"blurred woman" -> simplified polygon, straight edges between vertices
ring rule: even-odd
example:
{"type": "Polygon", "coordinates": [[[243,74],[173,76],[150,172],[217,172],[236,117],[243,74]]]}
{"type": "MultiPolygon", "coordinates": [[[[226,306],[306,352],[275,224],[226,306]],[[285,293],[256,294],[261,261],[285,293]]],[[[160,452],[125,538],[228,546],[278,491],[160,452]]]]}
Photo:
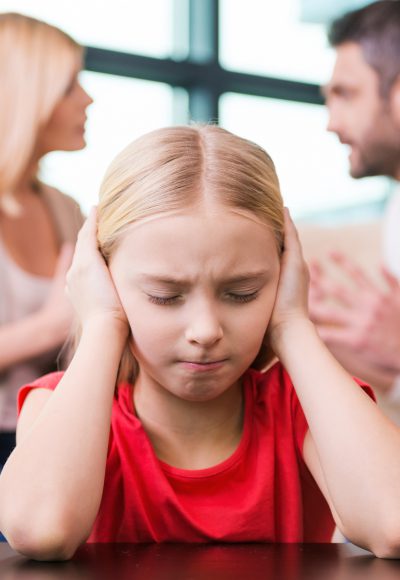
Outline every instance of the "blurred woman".
{"type": "Polygon", "coordinates": [[[41,21],[16,13],[2,13],[0,17],[0,185],[0,470],[15,444],[16,410],[16,394],[22,384],[54,368],[60,347],[68,335],[71,319],[71,312],[64,294],[65,274],[70,262],[77,233],[83,220],[79,207],[74,200],[40,181],[38,177],[39,163],[43,156],[54,150],[72,151],[82,149],[85,145],[84,135],[87,107],[93,101],[79,84],[78,75],[82,66],[83,48],[58,28],[41,21]]]}

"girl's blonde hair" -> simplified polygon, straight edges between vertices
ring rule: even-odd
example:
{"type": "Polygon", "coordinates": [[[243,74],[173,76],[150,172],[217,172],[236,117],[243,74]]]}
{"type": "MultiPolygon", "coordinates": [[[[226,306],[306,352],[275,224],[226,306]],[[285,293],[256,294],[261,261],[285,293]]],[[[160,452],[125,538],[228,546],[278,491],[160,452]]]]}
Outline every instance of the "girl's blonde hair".
{"type": "MultiPolygon", "coordinates": [[[[283,203],[273,162],[267,153],[259,146],[216,126],[182,126],[160,129],[145,135],[135,141],[120,153],[111,164],[101,185],[98,209],[98,244],[107,263],[111,258],[124,234],[133,223],[158,214],[195,206],[203,200],[214,200],[227,206],[244,209],[253,213],[273,230],[279,254],[283,244],[283,203]]],[[[137,363],[127,346],[121,361],[118,381],[134,381],[137,374],[137,363]]],[[[257,369],[263,367],[272,354],[265,343],[253,364],[257,369]]]]}
{"type": "Polygon", "coordinates": [[[0,202],[12,194],[22,175],[30,162],[40,128],[48,122],[57,103],[63,95],[71,81],[74,73],[82,65],[83,51],[82,47],[60,29],[39,20],[18,13],[1,13],[0,18],[0,77],[1,81],[0,100],[0,202]]]}

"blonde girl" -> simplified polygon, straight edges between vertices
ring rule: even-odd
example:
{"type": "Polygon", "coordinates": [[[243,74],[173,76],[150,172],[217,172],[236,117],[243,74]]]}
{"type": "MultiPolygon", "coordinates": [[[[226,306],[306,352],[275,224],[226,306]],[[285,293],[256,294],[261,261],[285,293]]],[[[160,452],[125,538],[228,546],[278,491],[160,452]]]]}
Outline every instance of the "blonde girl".
{"type": "Polygon", "coordinates": [[[166,128],[146,135],[125,149],[112,163],[102,185],[97,213],[93,210],[81,232],[68,281],[68,291],[81,325],[80,342],[67,372],[48,375],[21,389],[18,443],[0,476],[0,528],[15,549],[35,559],[69,559],[82,542],[329,542],[335,525],[352,541],[383,557],[399,557],[400,469],[400,433],[379,411],[367,386],[357,384],[330,355],[316,333],[307,313],[308,278],[295,228],[283,206],[273,162],[260,147],[214,126],[166,128]],[[267,340],[280,361],[264,371],[267,340]]]}

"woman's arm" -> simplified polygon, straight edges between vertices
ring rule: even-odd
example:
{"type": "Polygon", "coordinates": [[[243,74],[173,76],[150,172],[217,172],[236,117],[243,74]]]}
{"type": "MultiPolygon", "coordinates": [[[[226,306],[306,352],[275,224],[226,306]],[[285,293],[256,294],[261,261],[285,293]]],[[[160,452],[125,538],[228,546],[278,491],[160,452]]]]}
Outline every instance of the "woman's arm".
{"type": "Polygon", "coordinates": [[[120,360],[127,338],[128,326],[107,269],[96,247],[95,236],[95,214],[92,214],[78,239],[76,255],[68,278],[71,296],[82,324],[82,336],[73,360],[58,386],[45,403],[37,403],[41,393],[33,393],[27,398],[21,419],[17,445],[6,464],[0,477],[0,527],[13,547],[28,556],[38,559],[68,559],[88,536],[99,508],[103,488],[113,395],[120,360]],[[42,408],[38,414],[32,411],[35,406],[42,408]]]}
{"type": "Polygon", "coordinates": [[[380,557],[400,557],[400,430],[386,418],[372,401],[352,379],[333,357],[322,342],[307,315],[307,277],[299,243],[293,224],[287,219],[280,285],[271,325],[271,338],[275,351],[290,375],[308,422],[310,430],[304,445],[304,458],[331,507],[338,525],[343,533],[352,541],[370,550],[380,557]]]}
{"type": "Polygon", "coordinates": [[[72,316],[71,306],[65,295],[65,281],[66,273],[71,263],[73,248],[72,244],[66,244],[62,249],[59,257],[49,297],[41,309],[22,319],[0,326],[0,371],[12,365],[49,351],[61,345],[67,339],[72,316]]]}

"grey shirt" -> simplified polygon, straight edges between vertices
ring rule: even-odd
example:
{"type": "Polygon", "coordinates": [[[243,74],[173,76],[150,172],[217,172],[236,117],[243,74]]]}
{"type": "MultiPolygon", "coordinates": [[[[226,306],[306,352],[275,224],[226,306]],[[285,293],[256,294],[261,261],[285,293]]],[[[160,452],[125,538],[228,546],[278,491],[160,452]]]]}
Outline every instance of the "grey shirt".
{"type": "MultiPolygon", "coordinates": [[[[12,260],[2,242],[0,230],[0,325],[16,321],[30,315],[41,308],[48,296],[52,281],[50,278],[34,275],[23,270],[12,260]]],[[[17,423],[16,404],[17,393],[21,386],[56,368],[58,349],[18,363],[0,372],[0,431],[14,431],[17,423]]],[[[78,205],[74,200],[55,189],[45,185],[41,185],[38,194],[42,196],[50,211],[61,244],[68,241],[74,243],[78,232],[84,220],[83,216],[78,205]]]]}

